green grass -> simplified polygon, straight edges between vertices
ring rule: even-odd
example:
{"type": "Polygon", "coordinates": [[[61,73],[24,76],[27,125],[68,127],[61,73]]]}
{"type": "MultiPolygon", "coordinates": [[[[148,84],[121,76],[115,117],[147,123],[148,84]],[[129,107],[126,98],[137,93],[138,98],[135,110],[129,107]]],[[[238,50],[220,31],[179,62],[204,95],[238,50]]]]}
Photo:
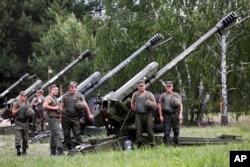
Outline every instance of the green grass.
{"type": "Polygon", "coordinates": [[[0,135],[0,167],[30,167],[34,166],[39,167],[63,167],[76,166],[107,167],[167,167],[165,166],[174,167],[229,167],[229,156],[230,150],[250,150],[250,142],[248,141],[250,138],[250,127],[248,123],[244,123],[239,125],[239,124],[232,126],[224,126],[204,127],[200,128],[196,127],[181,127],[181,136],[214,137],[224,134],[242,136],[246,141],[239,143],[233,143],[222,145],[187,146],[175,147],[167,147],[163,145],[159,145],[154,148],[149,148],[135,149],[131,151],[111,151],[87,154],[84,155],[80,154],[73,156],[69,156],[53,157],[49,156],[49,143],[39,144],[29,144],[28,156],[24,157],[17,157],[15,148],[14,147],[14,135],[0,135]]]}

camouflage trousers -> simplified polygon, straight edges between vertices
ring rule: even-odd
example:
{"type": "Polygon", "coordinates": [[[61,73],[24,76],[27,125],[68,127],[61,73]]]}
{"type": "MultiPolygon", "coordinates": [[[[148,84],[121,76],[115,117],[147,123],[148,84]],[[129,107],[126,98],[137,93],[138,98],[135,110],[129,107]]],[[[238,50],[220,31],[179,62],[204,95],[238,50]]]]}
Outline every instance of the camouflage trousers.
{"type": "Polygon", "coordinates": [[[29,131],[29,126],[28,122],[22,122],[16,121],[15,124],[15,146],[16,148],[20,148],[22,147],[23,149],[27,149],[28,147],[29,131]]]}
{"type": "Polygon", "coordinates": [[[170,142],[170,134],[172,128],[174,133],[174,138],[173,140],[174,144],[178,144],[179,142],[180,123],[180,122],[178,118],[178,112],[174,113],[164,113],[163,115],[164,119],[164,123],[163,127],[164,131],[164,135],[163,142],[167,144],[171,143],[170,142]]]}
{"type": "Polygon", "coordinates": [[[46,111],[43,111],[43,116],[41,117],[37,117],[32,121],[35,122],[35,129],[37,132],[42,131],[46,131],[46,111]]]}
{"type": "Polygon", "coordinates": [[[48,117],[48,123],[50,132],[51,130],[50,143],[50,147],[57,147],[62,148],[62,145],[60,131],[61,131],[60,126],[60,122],[59,118],[56,118],[48,117]]]}
{"type": "Polygon", "coordinates": [[[66,146],[67,146],[69,150],[72,148],[71,134],[71,130],[73,132],[73,136],[75,141],[74,145],[78,145],[82,144],[81,131],[80,118],[78,117],[71,117],[64,114],[63,113],[62,120],[62,125],[64,137],[64,142],[66,146]]]}
{"type": "Polygon", "coordinates": [[[154,140],[153,125],[153,117],[151,112],[143,114],[136,113],[135,123],[136,127],[136,140],[139,145],[142,142],[143,138],[143,133],[146,129],[146,131],[148,135],[149,144],[154,144],[154,140]]]}

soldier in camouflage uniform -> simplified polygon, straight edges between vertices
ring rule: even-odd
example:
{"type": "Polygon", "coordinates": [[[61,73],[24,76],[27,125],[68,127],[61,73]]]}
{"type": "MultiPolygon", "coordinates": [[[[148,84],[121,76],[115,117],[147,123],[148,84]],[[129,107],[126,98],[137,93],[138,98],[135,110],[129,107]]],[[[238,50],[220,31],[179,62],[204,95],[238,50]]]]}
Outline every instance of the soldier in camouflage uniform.
{"type": "Polygon", "coordinates": [[[27,94],[23,91],[21,91],[19,95],[20,95],[18,100],[14,102],[12,110],[12,113],[15,118],[15,146],[17,150],[17,154],[18,156],[23,155],[27,155],[27,153],[26,151],[28,147],[29,129],[29,119],[27,116],[28,109],[30,108],[30,104],[27,100],[27,94]],[[21,150],[21,145],[22,147],[22,153],[21,150]]]}
{"type": "Polygon", "coordinates": [[[50,87],[50,94],[46,96],[45,100],[43,104],[43,108],[47,111],[48,119],[49,130],[51,131],[50,144],[51,155],[63,155],[63,149],[60,134],[60,116],[61,112],[60,105],[56,98],[56,97],[58,94],[59,89],[58,85],[54,84],[53,83],[50,87]]]}
{"type": "Polygon", "coordinates": [[[62,114],[62,126],[64,137],[64,142],[70,152],[71,148],[72,149],[71,135],[70,135],[71,130],[72,130],[75,141],[76,142],[72,145],[78,145],[82,144],[80,118],[84,109],[87,112],[90,119],[94,119],[87,104],[84,97],[80,94],[82,93],[77,92],[77,83],[75,82],[70,82],[69,87],[69,91],[64,94],[62,98],[61,104],[63,113],[62,114]],[[81,104],[82,102],[82,108],[77,107],[76,104],[80,102],[81,104]]]}
{"type": "Polygon", "coordinates": [[[139,148],[142,144],[143,140],[143,136],[142,135],[145,128],[146,130],[148,135],[149,143],[152,146],[150,147],[154,146],[155,142],[154,144],[153,124],[153,115],[152,110],[149,110],[147,109],[145,104],[147,100],[149,100],[153,102],[154,106],[156,106],[156,100],[154,96],[150,91],[146,91],[145,86],[145,82],[144,80],[140,80],[138,83],[138,91],[134,92],[131,99],[131,109],[136,112],[135,113],[136,134],[136,140],[138,147],[139,148]]]}
{"type": "Polygon", "coordinates": [[[43,108],[43,104],[45,99],[44,95],[44,91],[42,90],[37,90],[36,93],[36,97],[34,97],[33,101],[32,99],[31,105],[34,109],[35,112],[33,120],[33,123],[35,127],[35,131],[38,133],[42,131],[45,131],[46,129],[46,112],[43,108]]]}
{"type": "Polygon", "coordinates": [[[181,102],[181,98],[178,93],[174,92],[173,91],[173,85],[172,81],[166,81],[165,86],[166,92],[161,94],[160,99],[159,97],[159,102],[158,106],[160,118],[161,121],[164,121],[164,135],[163,142],[167,145],[171,144],[170,143],[170,136],[171,128],[173,128],[174,136],[174,137],[173,141],[175,145],[178,145],[179,143],[180,123],[181,118],[182,120],[182,115],[183,107],[181,102]],[[176,100],[179,100],[179,104],[177,106],[173,106],[173,104],[172,103],[176,101],[172,101],[174,97],[178,99],[176,100]]]}

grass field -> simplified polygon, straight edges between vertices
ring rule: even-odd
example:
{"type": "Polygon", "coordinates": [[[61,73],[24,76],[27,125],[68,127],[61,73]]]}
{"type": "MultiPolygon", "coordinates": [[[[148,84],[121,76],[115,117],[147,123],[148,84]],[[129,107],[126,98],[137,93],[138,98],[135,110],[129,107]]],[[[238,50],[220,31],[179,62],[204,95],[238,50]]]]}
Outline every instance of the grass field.
{"type": "Polygon", "coordinates": [[[167,147],[163,145],[159,145],[153,148],[134,149],[130,151],[111,151],[87,154],[84,155],[80,154],[73,156],[59,156],[51,157],[49,154],[49,143],[37,144],[29,144],[28,156],[22,157],[17,157],[15,148],[14,147],[14,135],[0,135],[0,167],[33,167],[31,166],[40,167],[67,167],[76,166],[107,167],[167,167],[165,166],[174,167],[229,167],[229,154],[231,150],[250,150],[250,125],[249,121],[244,121],[242,122],[234,123],[227,126],[199,127],[186,127],[182,126],[181,131],[181,136],[210,137],[215,137],[224,134],[241,136],[246,141],[239,143],[234,143],[218,145],[189,146],[171,147],[167,147]]]}

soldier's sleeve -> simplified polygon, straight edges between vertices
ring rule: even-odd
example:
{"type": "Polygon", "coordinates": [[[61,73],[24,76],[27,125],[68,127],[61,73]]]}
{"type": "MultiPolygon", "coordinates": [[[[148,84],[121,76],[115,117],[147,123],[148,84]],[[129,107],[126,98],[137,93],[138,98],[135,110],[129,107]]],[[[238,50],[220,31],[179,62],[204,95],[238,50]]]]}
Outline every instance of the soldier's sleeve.
{"type": "Polygon", "coordinates": [[[66,95],[65,93],[62,97],[61,103],[65,103],[66,95]]]}
{"type": "Polygon", "coordinates": [[[152,101],[156,102],[156,100],[152,92],[150,92],[150,96],[152,101]]]}
{"type": "Polygon", "coordinates": [[[12,110],[17,110],[18,108],[18,104],[19,103],[15,102],[14,101],[12,110]]]}
{"type": "Polygon", "coordinates": [[[78,93],[80,97],[81,102],[82,101],[86,101],[84,96],[79,92],[78,93]]]}
{"type": "Polygon", "coordinates": [[[11,112],[14,117],[16,115],[18,111],[19,106],[18,108],[18,103],[16,102],[13,103],[12,111],[11,112]]]}
{"type": "Polygon", "coordinates": [[[159,103],[162,103],[163,101],[163,94],[161,94],[159,98],[159,103]]]}

